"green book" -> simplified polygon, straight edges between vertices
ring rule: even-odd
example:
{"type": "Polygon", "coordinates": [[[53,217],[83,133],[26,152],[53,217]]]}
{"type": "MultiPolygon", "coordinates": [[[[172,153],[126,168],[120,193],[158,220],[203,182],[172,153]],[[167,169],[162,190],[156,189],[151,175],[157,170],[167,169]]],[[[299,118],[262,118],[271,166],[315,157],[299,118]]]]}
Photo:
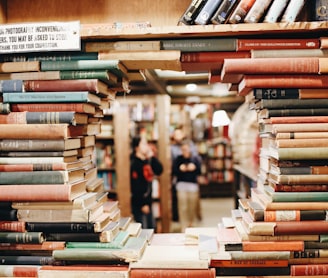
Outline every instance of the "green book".
{"type": "Polygon", "coordinates": [[[237,38],[209,38],[199,39],[193,38],[195,39],[169,39],[161,41],[161,50],[179,50],[183,52],[192,52],[213,51],[237,51],[237,38]]]}
{"type": "Polygon", "coordinates": [[[119,77],[124,77],[127,70],[122,63],[118,60],[81,60],[77,61],[41,61],[41,71],[82,71],[107,70],[119,77]]]}
{"type": "Polygon", "coordinates": [[[43,233],[41,232],[15,232],[9,231],[11,232],[0,232],[0,243],[21,243],[38,244],[43,242],[44,240],[43,233]]]}
{"type": "Polygon", "coordinates": [[[68,70],[66,71],[59,71],[59,78],[62,80],[86,79],[98,79],[104,82],[109,86],[116,86],[119,82],[119,78],[114,74],[108,70],[68,70]]]}
{"type": "Polygon", "coordinates": [[[71,102],[78,103],[89,103],[87,102],[93,103],[99,105],[101,104],[101,98],[98,96],[91,93],[87,91],[82,91],[78,92],[35,92],[15,93],[9,92],[11,93],[3,93],[3,102],[6,103],[73,103],[71,102]]]}
{"type": "Polygon", "coordinates": [[[274,192],[272,188],[269,186],[265,186],[266,193],[271,197],[273,203],[274,202],[323,202],[328,201],[328,192],[274,192]]]}

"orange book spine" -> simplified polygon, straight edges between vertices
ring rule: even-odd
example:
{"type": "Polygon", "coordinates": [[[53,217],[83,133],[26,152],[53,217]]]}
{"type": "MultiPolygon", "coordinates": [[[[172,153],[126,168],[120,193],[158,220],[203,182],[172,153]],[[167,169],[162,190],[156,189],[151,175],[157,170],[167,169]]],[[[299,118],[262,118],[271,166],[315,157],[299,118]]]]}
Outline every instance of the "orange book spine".
{"type": "Polygon", "coordinates": [[[327,147],[328,145],[328,140],[326,139],[314,139],[312,138],[311,140],[307,139],[280,139],[276,140],[275,145],[276,143],[276,147],[282,148],[301,147],[327,147]]]}
{"type": "Polygon", "coordinates": [[[49,170],[47,171],[52,170],[54,171],[59,170],[66,170],[65,163],[55,163],[47,164],[41,163],[43,164],[0,164],[0,172],[17,172],[22,171],[26,172],[33,171],[40,171],[45,170],[43,171],[49,170]]]}
{"type": "Polygon", "coordinates": [[[281,219],[287,219],[284,221],[299,221],[301,220],[301,216],[300,211],[296,210],[276,211],[270,211],[266,210],[265,212],[264,210],[264,221],[267,222],[272,222],[281,221],[281,219]]]}
{"type": "Polygon", "coordinates": [[[262,259],[255,260],[251,259],[247,260],[238,260],[232,259],[234,260],[229,260],[211,259],[210,262],[210,267],[284,267],[288,266],[288,260],[278,259],[275,260],[271,259],[261,260],[262,259]]]}
{"type": "Polygon", "coordinates": [[[269,118],[269,122],[273,124],[278,123],[327,123],[328,121],[328,116],[299,116],[295,117],[291,116],[287,116],[283,117],[271,117],[269,118]]]}
{"type": "Polygon", "coordinates": [[[214,268],[209,268],[211,269],[131,269],[130,276],[130,278],[151,278],[172,277],[178,277],[199,278],[199,277],[206,278],[214,278],[216,277],[214,268]]]}
{"type": "Polygon", "coordinates": [[[61,250],[65,249],[66,242],[60,241],[46,241],[39,244],[31,244],[21,243],[23,244],[16,243],[18,244],[13,243],[7,244],[9,243],[4,244],[0,244],[0,250],[29,250],[33,251],[40,250],[61,250]]]}
{"type": "Polygon", "coordinates": [[[243,241],[242,244],[242,250],[245,251],[303,251],[304,249],[304,241],[265,241],[261,242],[249,241],[243,241]]]}
{"type": "Polygon", "coordinates": [[[5,231],[22,232],[26,232],[25,223],[21,221],[0,221],[0,231],[5,231]]]}
{"type": "Polygon", "coordinates": [[[95,113],[95,109],[92,105],[88,104],[78,103],[47,103],[29,104],[25,104],[21,103],[19,104],[11,104],[11,111],[14,112],[21,112],[25,111],[36,112],[47,112],[52,111],[56,112],[65,111],[72,111],[84,113],[83,112],[94,114],[95,113]]]}

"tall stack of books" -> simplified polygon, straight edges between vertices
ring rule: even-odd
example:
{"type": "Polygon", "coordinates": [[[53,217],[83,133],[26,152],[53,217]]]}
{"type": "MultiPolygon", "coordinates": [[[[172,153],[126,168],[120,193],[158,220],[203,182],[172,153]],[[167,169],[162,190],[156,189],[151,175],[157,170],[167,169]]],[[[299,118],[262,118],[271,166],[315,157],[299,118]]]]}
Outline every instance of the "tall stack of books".
{"type": "MultiPolygon", "coordinates": [[[[127,230],[123,223],[129,224],[130,219],[121,218],[117,201],[109,200],[103,186],[103,180],[97,177],[97,167],[94,162],[95,146],[95,137],[100,131],[100,120],[103,115],[103,110],[108,108],[117,91],[126,90],[127,78],[125,74],[126,70],[119,60],[98,60],[98,53],[55,53],[49,52],[45,54],[3,55],[0,68],[0,91],[1,95],[0,130],[0,233],[1,263],[0,276],[14,275],[37,277],[41,266],[49,265],[79,264],[75,271],[83,264],[108,265],[110,259],[120,263],[138,258],[146,243],[146,237],[138,237],[127,230]]],[[[100,271],[115,271],[108,266],[100,271]]],[[[50,277],[47,271],[42,277],[50,277]]],[[[118,270],[127,272],[126,268],[118,270]]]]}
{"type": "Polygon", "coordinates": [[[234,210],[231,219],[231,226],[222,226],[217,239],[230,259],[229,264],[223,262],[223,257],[216,256],[212,263],[217,265],[220,273],[233,273],[232,267],[242,266],[243,272],[249,275],[290,275],[294,276],[307,275],[326,275],[328,261],[326,235],[328,231],[328,223],[326,213],[328,206],[328,195],[327,191],[328,179],[327,125],[328,115],[328,98],[326,81],[328,77],[324,68],[326,64],[325,58],[314,57],[286,58],[273,57],[230,60],[225,60],[221,74],[222,79],[233,80],[238,75],[239,94],[245,96],[250,108],[256,111],[261,143],[259,158],[259,169],[256,187],[251,188],[251,197],[247,199],[239,199],[239,210],[234,210]],[[256,85],[246,85],[247,80],[255,81],[256,85]],[[275,80],[269,83],[268,79],[275,80]]]}

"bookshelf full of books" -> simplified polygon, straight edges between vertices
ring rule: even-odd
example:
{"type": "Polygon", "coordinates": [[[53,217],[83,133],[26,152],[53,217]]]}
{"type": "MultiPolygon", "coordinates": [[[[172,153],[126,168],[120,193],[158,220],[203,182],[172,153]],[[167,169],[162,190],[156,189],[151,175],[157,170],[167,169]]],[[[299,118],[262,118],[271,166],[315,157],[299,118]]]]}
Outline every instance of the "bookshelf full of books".
{"type": "MultiPolygon", "coordinates": [[[[99,80],[106,81],[106,89],[122,78],[114,73],[88,79],[85,75],[74,78],[66,72],[58,75],[54,53],[48,51],[52,60],[42,64],[40,50],[36,52],[38,59],[29,60],[17,49],[33,45],[21,43],[32,37],[18,35],[30,31],[24,27],[1,29],[1,51],[7,52],[6,48],[16,45],[16,57],[25,57],[20,71],[9,69],[1,78],[1,104],[4,123],[0,125],[1,133],[1,200],[1,276],[19,276],[54,277],[60,275],[68,277],[99,277],[103,275],[123,277],[144,277],[148,273],[159,275],[163,272],[173,278],[176,273],[201,277],[239,276],[291,277],[327,277],[327,194],[325,126],[327,76],[326,57],[328,24],[324,19],[290,22],[175,26],[189,4],[189,0],[173,1],[168,6],[159,1],[105,1],[98,5],[86,0],[74,1],[35,1],[1,0],[0,19],[3,24],[22,22],[68,21],[77,20],[81,21],[80,36],[83,42],[106,42],[143,40],[169,43],[174,42],[170,60],[163,58],[169,49],[158,49],[155,56],[140,54],[113,60],[129,64],[135,75],[136,68],[155,67],[166,69],[181,68],[180,58],[191,51],[180,47],[182,37],[189,45],[196,41],[197,48],[192,48],[196,53],[214,52],[219,58],[214,62],[216,75],[209,67],[210,79],[230,84],[238,96],[244,96],[251,109],[257,112],[262,146],[259,155],[259,175],[256,187],[252,189],[250,198],[239,199],[239,207],[212,228],[200,229],[188,229],[182,234],[155,234],[141,229],[139,223],[131,223],[130,217],[121,217],[121,204],[108,199],[93,159],[95,136],[100,133],[99,119],[114,90],[83,89],[73,90],[68,84],[86,79],[100,85],[99,80]],[[219,55],[221,50],[199,49],[199,42],[209,42],[206,38],[219,39],[219,44],[230,47],[224,55],[240,53],[244,42],[245,58],[226,59],[219,55]],[[65,82],[50,80],[60,86],[50,91],[48,80],[65,76],[65,82]],[[61,114],[67,103],[81,107],[79,112],[70,107],[69,113],[61,114]],[[289,103],[286,111],[277,106],[269,107],[269,102],[275,105],[289,103]],[[60,151],[47,146],[53,140],[57,148],[61,145],[60,151]],[[20,44],[14,44],[13,34],[20,40],[20,44]],[[47,75],[47,84],[43,83],[42,75],[47,75]],[[15,82],[7,82],[8,73],[15,82]],[[24,89],[18,90],[20,81],[24,89]],[[59,102],[56,109],[51,105],[59,102]]],[[[169,177],[161,190],[161,200],[169,200],[169,177]]],[[[169,227],[169,206],[163,206],[163,226],[169,227]]],[[[169,145],[167,136],[159,129],[159,138],[165,146],[169,145]]],[[[159,114],[165,115],[167,99],[157,109],[159,114]]],[[[167,158],[165,148],[160,148],[159,155],[167,158]]],[[[102,58],[118,55],[110,51],[102,58]]],[[[42,42],[38,46],[49,47],[54,45],[42,42]]],[[[308,8],[300,12],[306,17],[308,8]]],[[[65,49],[65,58],[72,52],[65,49]]],[[[124,82],[119,90],[127,89],[124,82]]],[[[58,28],[46,27],[51,32],[58,28]]],[[[307,8],[313,1],[306,1],[307,8]]],[[[39,34],[36,38],[47,39],[39,34]]],[[[8,59],[3,63],[14,63],[8,59]]]]}

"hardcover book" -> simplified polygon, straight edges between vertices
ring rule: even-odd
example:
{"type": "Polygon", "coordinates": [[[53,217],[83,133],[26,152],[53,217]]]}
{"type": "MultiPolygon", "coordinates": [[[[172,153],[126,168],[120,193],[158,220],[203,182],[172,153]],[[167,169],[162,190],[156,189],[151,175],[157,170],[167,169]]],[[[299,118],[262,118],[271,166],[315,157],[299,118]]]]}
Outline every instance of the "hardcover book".
{"type": "Polygon", "coordinates": [[[261,21],[261,19],[266,12],[273,0],[256,0],[254,4],[252,6],[249,11],[246,15],[244,19],[244,22],[249,23],[256,23],[261,21]]]}
{"type": "Polygon", "coordinates": [[[247,14],[255,2],[257,0],[241,0],[239,2],[234,10],[229,17],[228,22],[232,24],[235,24],[242,23],[247,14]]]}
{"type": "Polygon", "coordinates": [[[282,15],[289,1],[290,0],[274,0],[268,10],[264,18],[263,22],[273,23],[278,22],[279,22],[282,15]]]}
{"type": "Polygon", "coordinates": [[[235,6],[238,2],[237,0],[223,0],[221,4],[215,12],[211,19],[211,23],[214,24],[221,24],[225,23],[233,10],[235,6]]]}
{"type": "Polygon", "coordinates": [[[178,25],[193,25],[195,19],[205,4],[206,4],[207,0],[193,0],[187,8],[183,14],[180,18],[178,22],[178,25]]]}
{"type": "Polygon", "coordinates": [[[208,0],[204,6],[200,11],[195,20],[194,23],[200,25],[207,25],[210,20],[215,11],[216,11],[222,2],[222,0],[208,0]]]}

